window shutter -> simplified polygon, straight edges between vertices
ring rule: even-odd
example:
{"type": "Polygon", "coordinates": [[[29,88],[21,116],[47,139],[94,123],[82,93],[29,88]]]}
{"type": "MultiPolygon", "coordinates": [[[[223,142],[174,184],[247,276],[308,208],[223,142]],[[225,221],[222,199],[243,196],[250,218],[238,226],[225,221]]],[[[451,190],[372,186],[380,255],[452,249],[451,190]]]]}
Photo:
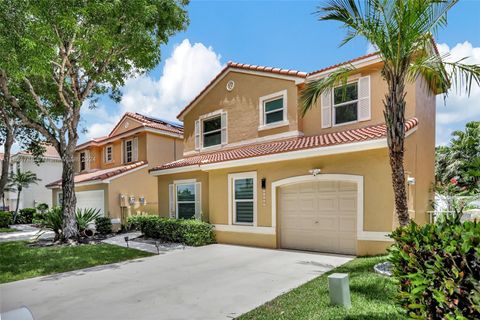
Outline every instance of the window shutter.
{"type": "Polygon", "coordinates": [[[133,160],[134,161],[138,161],[138,137],[134,137],[132,144],[133,160]]]}
{"type": "Polygon", "coordinates": [[[197,120],[195,122],[195,149],[198,150],[200,149],[200,122],[201,121],[197,120]]]}
{"type": "Polygon", "coordinates": [[[103,149],[104,159],[104,163],[107,163],[108,162],[107,155],[107,147],[106,145],[103,149]]]}
{"type": "Polygon", "coordinates": [[[90,170],[90,165],[91,159],[90,154],[90,150],[86,150],[85,155],[85,165],[86,163],[85,167],[87,171],[90,170]]]}
{"type": "Polygon", "coordinates": [[[221,115],[221,144],[223,145],[228,143],[227,134],[227,125],[228,123],[227,112],[222,112],[221,115]]]}
{"type": "Polygon", "coordinates": [[[200,182],[196,182],[195,185],[195,218],[197,219],[201,219],[201,184],[200,182]]]}
{"type": "Polygon", "coordinates": [[[328,90],[323,93],[322,92],[321,101],[321,119],[322,117],[321,123],[322,121],[321,126],[322,128],[326,128],[331,127],[332,115],[332,111],[331,90],[328,90]]]}
{"type": "Polygon", "coordinates": [[[174,190],[174,186],[173,184],[169,184],[169,214],[170,218],[174,218],[176,217],[175,212],[175,203],[174,199],[175,195],[174,190]]]}
{"type": "Polygon", "coordinates": [[[121,163],[124,164],[125,160],[124,149],[124,145],[125,141],[123,139],[121,142],[121,163]]]}
{"type": "Polygon", "coordinates": [[[370,91],[370,76],[369,76],[359,78],[358,87],[358,120],[362,121],[371,120],[371,114],[370,91]]]}

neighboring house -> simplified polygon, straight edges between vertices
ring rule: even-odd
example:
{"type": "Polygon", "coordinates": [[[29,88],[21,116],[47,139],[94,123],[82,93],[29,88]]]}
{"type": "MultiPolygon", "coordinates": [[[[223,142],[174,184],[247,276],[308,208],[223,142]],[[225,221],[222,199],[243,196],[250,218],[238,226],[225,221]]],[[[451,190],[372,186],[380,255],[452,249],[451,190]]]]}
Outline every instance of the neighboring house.
{"type": "MultiPolygon", "coordinates": [[[[77,203],[77,208],[94,208],[100,210],[101,214],[111,217],[113,224],[124,223],[128,215],[141,212],[156,213],[158,206],[158,191],[156,179],[148,174],[148,169],[180,158],[183,152],[183,129],[181,125],[154,118],[141,115],[137,113],[126,113],[112,130],[108,136],[91,140],[76,147],[75,156],[75,188],[77,203]]],[[[61,204],[62,195],[61,188],[61,179],[48,185],[53,191],[53,203],[61,204]]]]}
{"type": "MultiPolygon", "coordinates": [[[[53,146],[47,145],[45,152],[42,157],[43,161],[35,164],[34,158],[31,154],[25,151],[21,151],[11,156],[10,161],[10,174],[17,171],[17,167],[22,172],[29,171],[34,172],[39,180],[36,184],[30,184],[29,188],[24,188],[20,194],[19,209],[36,207],[39,203],[46,203],[50,208],[52,205],[51,191],[44,186],[47,183],[60,178],[62,174],[62,165],[61,160],[57,152],[53,146]]],[[[5,192],[6,204],[10,210],[14,210],[16,208],[17,196],[17,191],[5,192]]]]}
{"type": "MultiPolygon", "coordinates": [[[[358,70],[349,77],[346,88],[338,87],[322,96],[317,107],[313,108],[302,118],[299,110],[300,92],[306,82],[326,75],[336,70],[341,64],[310,73],[230,62],[193,101],[184,108],[177,117],[184,122],[184,158],[152,169],[149,173],[158,177],[159,215],[181,218],[201,218],[215,224],[217,242],[265,247],[308,250],[361,255],[384,252],[390,241],[387,235],[397,223],[394,217],[394,197],[392,187],[382,103],[387,87],[380,74],[381,58],[374,53],[346,62],[355,66],[358,70]]],[[[411,217],[421,223],[426,221],[426,213],[431,197],[429,190],[434,179],[435,115],[435,94],[424,91],[426,86],[419,80],[407,86],[405,167],[409,179],[408,192],[411,217]]]]}

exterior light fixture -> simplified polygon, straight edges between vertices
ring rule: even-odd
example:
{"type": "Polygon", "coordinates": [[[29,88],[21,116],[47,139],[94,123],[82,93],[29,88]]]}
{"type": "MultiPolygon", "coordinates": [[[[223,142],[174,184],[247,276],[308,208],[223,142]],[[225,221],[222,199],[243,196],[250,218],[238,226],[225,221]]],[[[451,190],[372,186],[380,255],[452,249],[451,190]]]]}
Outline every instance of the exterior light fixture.
{"type": "Polygon", "coordinates": [[[415,185],[416,181],[414,177],[410,177],[410,175],[407,179],[408,186],[409,185],[415,185]]]}
{"type": "Polygon", "coordinates": [[[127,236],[125,236],[124,239],[127,245],[128,248],[129,246],[129,237],[127,236]]]}
{"type": "Polygon", "coordinates": [[[311,174],[314,176],[315,176],[321,173],[321,169],[315,168],[314,169],[310,169],[309,172],[311,174]]]}

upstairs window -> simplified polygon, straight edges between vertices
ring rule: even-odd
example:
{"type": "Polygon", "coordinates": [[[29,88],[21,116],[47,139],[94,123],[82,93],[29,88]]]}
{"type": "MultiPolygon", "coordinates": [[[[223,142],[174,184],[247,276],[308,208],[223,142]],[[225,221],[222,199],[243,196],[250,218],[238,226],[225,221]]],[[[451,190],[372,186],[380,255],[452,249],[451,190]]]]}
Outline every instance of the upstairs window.
{"type": "Polygon", "coordinates": [[[221,114],[217,116],[213,117],[203,120],[203,147],[209,147],[221,144],[222,136],[221,114]]]}
{"type": "Polygon", "coordinates": [[[125,141],[125,162],[128,163],[133,161],[133,140],[129,140],[125,141]]]}
{"type": "Polygon", "coordinates": [[[265,125],[283,121],[284,119],[283,114],[284,116],[283,107],[284,103],[283,98],[277,98],[279,99],[275,99],[268,101],[264,102],[264,113],[265,125]]]}
{"type": "Polygon", "coordinates": [[[266,96],[260,97],[260,102],[259,106],[260,110],[260,119],[259,130],[272,128],[289,124],[288,123],[287,112],[287,90],[283,90],[266,96]]]}
{"type": "Polygon", "coordinates": [[[86,154],[85,152],[81,152],[80,155],[80,171],[84,171],[86,168],[86,154]]]}
{"type": "Polygon", "coordinates": [[[344,124],[358,121],[358,83],[354,82],[346,85],[334,88],[333,104],[333,115],[334,125],[344,124]]]}
{"type": "Polygon", "coordinates": [[[108,163],[112,162],[113,158],[113,147],[111,146],[107,146],[105,149],[105,162],[108,163]]]}

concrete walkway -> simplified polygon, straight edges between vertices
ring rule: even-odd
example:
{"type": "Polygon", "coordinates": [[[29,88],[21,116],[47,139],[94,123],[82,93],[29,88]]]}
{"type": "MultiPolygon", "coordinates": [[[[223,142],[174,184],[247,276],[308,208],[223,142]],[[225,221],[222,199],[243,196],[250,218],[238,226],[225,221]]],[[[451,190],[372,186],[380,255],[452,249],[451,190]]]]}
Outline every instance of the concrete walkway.
{"type": "Polygon", "coordinates": [[[158,253],[162,254],[173,251],[178,250],[182,250],[190,248],[181,244],[165,243],[158,243],[158,252],[156,245],[137,241],[134,241],[134,239],[139,237],[142,235],[141,232],[130,232],[128,233],[120,234],[102,241],[102,242],[123,247],[127,247],[127,243],[125,240],[126,235],[129,238],[128,247],[140,250],[157,254],[158,253]]]}
{"type": "Polygon", "coordinates": [[[0,285],[1,304],[0,308],[2,312],[18,308],[24,305],[30,309],[36,319],[67,319],[71,320],[98,319],[130,319],[134,320],[165,319],[209,319],[209,320],[234,318],[314,278],[323,273],[352,259],[352,257],[292,251],[274,250],[216,244],[208,246],[175,251],[171,253],[65,273],[14,282],[0,285]]]}
{"type": "MultiPolygon", "coordinates": [[[[25,240],[31,240],[35,239],[40,229],[37,228],[31,225],[25,224],[21,224],[17,225],[11,225],[10,227],[19,231],[4,233],[0,233],[0,242],[16,241],[25,240]]],[[[50,231],[46,231],[39,239],[53,239],[54,233],[50,231]]]]}

